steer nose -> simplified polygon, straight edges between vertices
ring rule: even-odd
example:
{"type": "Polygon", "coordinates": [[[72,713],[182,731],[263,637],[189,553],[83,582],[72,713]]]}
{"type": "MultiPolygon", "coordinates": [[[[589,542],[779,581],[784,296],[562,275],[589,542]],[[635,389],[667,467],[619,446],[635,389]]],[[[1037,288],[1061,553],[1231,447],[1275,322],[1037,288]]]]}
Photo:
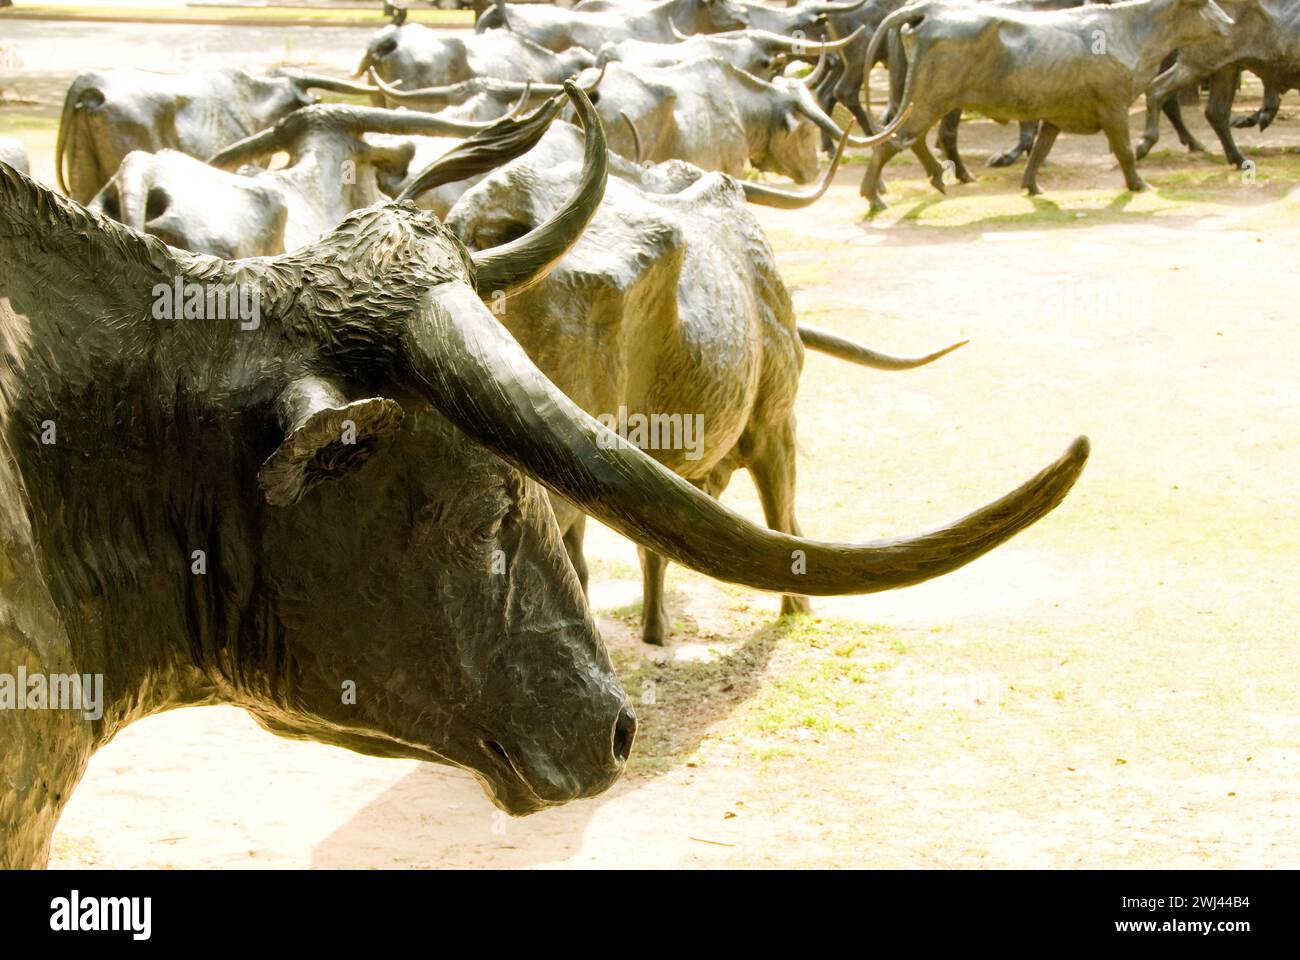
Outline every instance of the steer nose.
{"type": "Polygon", "coordinates": [[[637,723],[635,714],[632,709],[630,703],[625,702],[621,708],[615,722],[612,735],[612,750],[615,761],[621,765],[627,762],[636,732],[637,723]]]}

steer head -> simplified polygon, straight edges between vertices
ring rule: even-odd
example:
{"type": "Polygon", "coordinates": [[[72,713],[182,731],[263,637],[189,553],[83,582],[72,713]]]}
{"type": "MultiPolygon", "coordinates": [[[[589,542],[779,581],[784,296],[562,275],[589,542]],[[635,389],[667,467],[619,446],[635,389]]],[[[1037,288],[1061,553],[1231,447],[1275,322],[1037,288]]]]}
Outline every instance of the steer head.
{"type": "Polygon", "coordinates": [[[758,169],[786,175],[802,185],[816,179],[819,170],[818,155],[821,134],[825,133],[835,141],[845,141],[851,146],[870,147],[887,139],[898,127],[902,117],[896,118],[887,130],[865,138],[855,137],[843,130],[817,103],[811,92],[809,81],[779,76],[766,82],[734,68],[727,67],[735,83],[753,103],[762,105],[762,110],[750,112],[762,120],[761,127],[750,139],[750,161],[758,169]]]}
{"type": "Polygon", "coordinates": [[[517,358],[489,353],[471,327],[497,325],[476,290],[512,292],[546,269],[580,234],[603,194],[606,150],[590,104],[572,87],[590,136],[582,186],[567,209],[517,245],[472,257],[437,219],[404,203],[356,212],[316,245],[280,258],[233,262],[185,254],[68,202],[3,166],[0,175],[0,449],[13,451],[29,501],[17,506],[32,518],[54,602],[77,633],[79,666],[106,674],[109,723],[136,710],[218,700],[241,705],[270,730],[378,754],[453,763],[475,772],[500,807],[516,815],[606,789],[621,772],[635,732],[635,718],[601,644],[540,483],[455,424],[482,412],[463,377],[510,376],[517,358]],[[201,291],[224,288],[256,291],[256,315],[214,313],[201,291]],[[49,417],[60,423],[60,441],[48,449],[33,441],[49,417]],[[175,286],[200,290],[198,310],[176,293],[175,286]],[[207,555],[201,576],[190,567],[194,548],[207,555]],[[445,370],[448,347],[462,358],[445,370]]]}

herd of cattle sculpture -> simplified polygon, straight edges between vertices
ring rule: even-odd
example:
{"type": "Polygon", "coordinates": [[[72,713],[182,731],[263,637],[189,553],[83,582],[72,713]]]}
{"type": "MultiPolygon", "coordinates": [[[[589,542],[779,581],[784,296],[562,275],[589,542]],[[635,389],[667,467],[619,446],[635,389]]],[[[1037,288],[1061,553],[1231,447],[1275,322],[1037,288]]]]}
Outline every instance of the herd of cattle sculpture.
{"type": "Polygon", "coordinates": [[[1021,123],[1021,145],[995,161],[1030,153],[1023,184],[1030,191],[1058,132],[1103,132],[1133,191],[1163,108],[1190,147],[1175,93],[1208,81],[1211,122],[1231,163],[1244,163],[1230,126],[1268,125],[1300,72],[1300,0],[850,0],[777,6],[728,0],[584,0],[571,9],[494,0],[471,34],[438,33],[395,16],[366,46],[354,78],[230,69],[178,76],[114,69],[78,75],[65,98],[54,161],[60,193],[33,180],[20,144],[0,137],[0,672],[104,677],[103,715],[0,709],[0,866],[43,866],[57,818],[93,751],[134,719],[175,706],[222,702],[241,706],[270,731],[376,754],[454,764],[475,773],[497,806],[517,815],[603,791],[621,774],[637,723],[586,605],[585,518],[594,517],[639,545],[643,570],[642,639],[659,645],[670,637],[663,573],[670,559],[719,579],[782,594],[782,613],[807,610],[807,596],[864,593],[911,585],[965,565],[1042,517],[1065,498],[1089,455],[1085,439],[1016,491],[954,523],[911,538],[851,545],[803,539],[795,515],[795,397],[807,348],[875,369],[905,370],[937,360],[961,344],[915,359],[896,358],[800,323],[751,204],[801,208],[823,196],[850,145],[872,150],[861,193],[880,208],[884,164],[910,147],[940,190],[944,171],[925,143],[931,128],[965,181],[955,134],[963,110],[1021,123]],[[628,417],[697,418],[693,442],[658,446],[622,435],[628,417]],[[188,290],[255,291],[254,316],[188,314],[188,290]],[[737,468],[752,473],[768,526],[759,527],[716,502],[737,468]],[[1232,122],[1229,109],[1242,69],[1266,80],[1262,110],[1232,122]],[[876,122],[865,82],[877,64],[889,71],[888,123],[876,122]],[[1129,142],[1128,111],[1145,91],[1148,127],[1136,151],[1129,142]],[[790,178],[802,189],[745,179],[750,168],[790,178]],[[857,137],[833,117],[838,105],[866,132],[857,137]],[[313,89],[369,103],[316,103],[313,89]]]}

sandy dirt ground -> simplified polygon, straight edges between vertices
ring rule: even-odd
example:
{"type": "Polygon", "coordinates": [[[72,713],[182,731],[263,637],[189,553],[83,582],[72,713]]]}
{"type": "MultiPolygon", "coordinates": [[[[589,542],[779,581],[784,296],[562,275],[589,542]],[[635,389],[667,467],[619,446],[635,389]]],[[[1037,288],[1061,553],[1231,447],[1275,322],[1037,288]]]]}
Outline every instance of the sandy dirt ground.
{"type": "MultiPolygon", "coordinates": [[[[1227,169],[1195,108],[1187,114],[1211,153],[1188,157],[1169,133],[1142,169],[1155,190],[1131,196],[1101,138],[1062,137],[1040,179],[1047,195],[1031,201],[1014,188],[1021,168],[996,173],[981,166],[1015,131],[978,120],[961,131],[980,182],[935,194],[908,157],[888,167],[890,211],[870,220],[856,190],[861,161],[842,170],[828,196],[808,212],[760,211],[803,319],[905,355],[968,337],[972,344],[923,371],[878,374],[810,355],[800,392],[800,522],[811,537],[857,540],[917,531],[950,520],[1015,486],[1085,432],[1095,453],[1077,489],[1057,512],[999,550],[953,575],[901,593],[817,601],[813,616],[776,620],[777,600],[674,569],[668,574],[675,629],[668,649],[644,650],[636,637],[640,594],[635,549],[603,528],[589,533],[594,607],[642,723],[629,775],[604,797],[515,821],[496,813],[465,773],[274,738],[233,708],[180,710],[135,724],[95,757],[55,836],[54,867],[692,867],[735,866],[980,867],[1294,867],[1300,864],[1300,650],[1295,593],[1300,331],[1295,320],[1300,204],[1287,198],[1300,179],[1300,112],[1289,98],[1275,127],[1238,136],[1257,169],[1249,176],[1227,169]]],[[[29,142],[39,175],[50,175],[49,104],[0,107],[0,126],[29,142]]],[[[57,104],[66,75],[53,68],[29,82],[8,77],[0,87],[57,104]]],[[[751,483],[738,474],[725,502],[760,519],[751,483]]],[[[356,44],[311,59],[342,70],[356,61],[356,44]]],[[[280,59],[280,50],[239,39],[248,60],[280,59]]],[[[1250,84],[1238,104],[1254,109],[1259,86],[1250,84]]]]}

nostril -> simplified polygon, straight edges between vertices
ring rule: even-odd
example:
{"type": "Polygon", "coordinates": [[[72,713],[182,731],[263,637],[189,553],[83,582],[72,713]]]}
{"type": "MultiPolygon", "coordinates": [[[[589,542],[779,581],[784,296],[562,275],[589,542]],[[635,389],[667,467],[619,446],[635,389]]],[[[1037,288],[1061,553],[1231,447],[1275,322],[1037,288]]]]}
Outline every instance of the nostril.
{"type": "Polygon", "coordinates": [[[620,763],[625,763],[628,759],[635,736],[636,728],[636,717],[629,705],[624,704],[619,713],[614,726],[612,745],[614,758],[620,763]]]}
{"type": "Polygon", "coordinates": [[[501,744],[495,741],[489,740],[482,742],[485,748],[509,766],[511,765],[509,755],[501,744]]]}

